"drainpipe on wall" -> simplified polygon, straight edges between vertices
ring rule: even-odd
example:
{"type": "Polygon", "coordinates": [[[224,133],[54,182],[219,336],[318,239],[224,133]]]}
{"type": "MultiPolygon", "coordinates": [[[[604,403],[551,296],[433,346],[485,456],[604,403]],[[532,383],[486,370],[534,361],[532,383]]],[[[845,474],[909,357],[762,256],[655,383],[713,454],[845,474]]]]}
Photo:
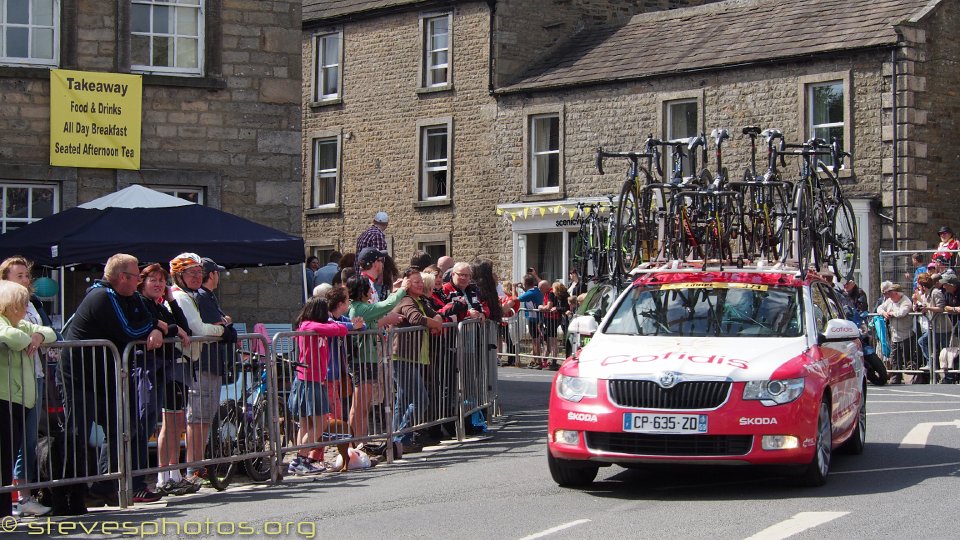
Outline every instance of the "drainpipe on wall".
{"type": "Polygon", "coordinates": [[[489,41],[488,50],[488,91],[489,95],[493,95],[494,91],[494,57],[495,53],[494,49],[495,45],[495,26],[496,0],[488,0],[487,2],[489,9],[489,28],[488,37],[489,41]]]}

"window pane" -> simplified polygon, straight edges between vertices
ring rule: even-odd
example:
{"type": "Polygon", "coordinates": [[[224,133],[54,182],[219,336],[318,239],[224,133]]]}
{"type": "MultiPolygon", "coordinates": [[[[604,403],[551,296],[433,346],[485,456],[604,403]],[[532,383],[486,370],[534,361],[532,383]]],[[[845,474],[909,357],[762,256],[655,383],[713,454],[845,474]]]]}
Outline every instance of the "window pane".
{"type": "Polygon", "coordinates": [[[336,201],[336,176],[329,176],[321,179],[319,188],[320,190],[318,204],[325,205],[334,204],[336,201]]]}
{"type": "Polygon", "coordinates": [[[150,43],[150,38],[146,36],[133,35],[131,38],[131,63],[135,65],[150,65],[150,51],[149,47],[150,43]]]}
{"type": "Polygon", "coordinates": [[[447,48],[448,29],[448,21],[447,17],[440,17],[431,21],[430,49],[447,48]]]}
{"type": "Polygon", "coordinates": [[[198,11],[193,8],[176,8],[177,25],[176,28],[178,35],[187,36],[198,36],[198,23],[197,19],[198,11]]]}
{"type": "Polygon", "coordinates": [[[447,57],[448,53],[445,51],[435,52],[431,53],[431,65],[434,66],[443,65],[447,64],[447,57]]]}
{"type": "Polygon", "coordinates": [[[31,218],[36,219],[46,218],[54,213],[53,202],[54,204],[54,192],[52,189],[34,188],[32,194],[32,209],[31,218]]]}
{"type": "Polygon", "coordinates": [[[131,28],[133,32],[142,33],[147,33],[150,29],[150,7],[140,4],[135,4],[131,6],[131,28]]]}
{"type": "Polygon", "coordinates": [[[338,68],[336,67],[323,68],[323,86],[322,95],[334,95],[338,93],[338,68]]]}
{"type": "Polygon", "coordinates": [[[11,187],[6,189],[6,218],[28,218],[28,200],[29,188],[17,188],[11,187]]]}
{"type": "Polygon", "coordinates": [[[170,15],[170,8],[165,6],[153,6],[153,32],[165,34],[173,32],[172,22],[170,15]]]}
{"type": "Polygon", "coordinates": [[[697,120],[697,105],[694,101],[687,103],[670,104],[671,119],[668,136],[669,139],[674,139],[690,137],[696,135],[698,123],[697,120]]]}
{"type": "Polygon", "coordinates": [[[442,170],[440,171],[432,171],[428,173],[428,189],[426,195],[429,197],[447,197],[447,171],[442,170]]]}
{"type": "Polygon", "coordinates": [[[430,79],[429,84],[442,84],[447,82],[447,68],[436,68],[430,70],[430,79]]]}
{"type": "Polygon", "coordinates": [[[535,152],[541,152],[559,149],[559,119],[556,117],[541,117],[534,120],[534,130],[535,152]]]}
{"type": "Polygon", "coordinates": [[[186,68],[194,68],[198,66],[197,49],[197,39],[191,38],[177,38],[177,59],[176,66],[186,68]]]}
{"type": "Polygon", "coordinates": [[[323,50],[323,65],[329,66],[339,64],[339,36],[334,35],[326,37],[321,41],[323,50]]]}
{"type": "Polygon", "coordinates": [[[337,167],[337,153],[336,142],[330,141],[318,143],[318,170],[335,170],[337,167]]]}
{"type": "Polygon", "coordinates": [[[6,34],[6,57],[28,58],[28,39],[29,33],[27,28],[13,27],[7,27],[6,34]]]}
{"type": "MultiPolygon", "coordinates": [[[[840,142],[841,148],[843,148],[843,126],[833,126],[835,127],[823,128],[814,128],[813,132],[813,136],[821,139],[829,143],[835,138],[840,142]]],[[[826,163],[832,163],[832,158],[829,156],[821,156],[820,159],[826,163]]]]}
{"type": "Polygon", "coordinates": [[[558,187],[559,183],[559,154],[548,154],[536,156],[536,187],[542,188],[551,187],[558,187]]]}
{"type": "Polygon", "coordinates": [[[435,160],[446,160],[447,139],[445,130],[436,130],[432,129],[428,130],[427,149],[427,159],[432,161],[435,160]]]}
{"type": "Polygon", "coordinates": [[[7,0],[7,15],[6,22],[13,24],[29,24],[29,0],[7,0]]]}
{"type": "Polygon", "coordinates": [[[154,37],[152,41],[153,45],[153,60],[151,65],[169,67],[173,65],[172,61],[173,51],[173,38],[163,37],[154,37]]]}
{"type": "Polygon", "coordinates": [[[53,26],[53,0],[33,0],[33,24],[45,26],[53,26]]]}
{"type": "Polygon", "coordinates": [[[53,29],[34,29],[32,37],[32,58],[53,59],[53,29]]]}
{"type": "Polygon", "coordinates": [[[814,124],[822,124],[843,122],[843,95],[842,84],[837,83],[828,85],[821,85],[813,87],[813,103],[814,109],[812,117],[814,124]]]}

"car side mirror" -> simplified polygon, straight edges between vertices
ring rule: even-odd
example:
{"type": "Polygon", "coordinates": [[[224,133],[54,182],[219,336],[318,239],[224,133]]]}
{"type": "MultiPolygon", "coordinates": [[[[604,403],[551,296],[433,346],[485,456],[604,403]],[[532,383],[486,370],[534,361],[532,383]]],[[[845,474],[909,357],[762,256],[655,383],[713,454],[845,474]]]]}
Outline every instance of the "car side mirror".
{"type": "Polygon", "coordinates": [[[824,343],[848,341],[861,338],[861,333],[859,327],[851,321],[844,319],[830,319],[827,324],[825,331],[818,335],[818,344],[822,345],[824,343]]]}

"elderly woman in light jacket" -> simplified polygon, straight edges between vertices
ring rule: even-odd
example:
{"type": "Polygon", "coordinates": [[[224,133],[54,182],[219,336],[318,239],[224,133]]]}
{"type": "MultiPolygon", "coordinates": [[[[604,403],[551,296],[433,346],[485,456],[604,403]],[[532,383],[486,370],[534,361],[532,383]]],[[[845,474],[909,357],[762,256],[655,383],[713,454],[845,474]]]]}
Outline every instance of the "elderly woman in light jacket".
{"type": "MultiPolygon", "coordinates": [[[[23,438],[23,421],[25,410],[34,407],[38,401],[34,355],[41,344],[56,341],[56,335],[51,328],[34,324],[24,319],[26,315],[30,298],[29,290],[21,284],[10,281],[0,281],[0,475],[4,486],[12,484],[14,458],[23,438]]],[[[12,502],[9,496],[0,497],[0,516],[11,516],[12,502]]]]}

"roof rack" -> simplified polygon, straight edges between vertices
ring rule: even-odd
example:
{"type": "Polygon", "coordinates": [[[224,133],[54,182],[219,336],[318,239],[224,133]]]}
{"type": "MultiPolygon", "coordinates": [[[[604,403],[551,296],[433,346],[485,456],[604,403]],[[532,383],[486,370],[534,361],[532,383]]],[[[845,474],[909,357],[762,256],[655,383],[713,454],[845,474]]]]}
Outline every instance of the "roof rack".
{"type": "Polygon", "coordinates": [[[791,274],[800,279],[804,279],[810,270],[802,270],[796,260],[789,260],[773,263],[762,259],[754,261],[744,259],[740,262],[727,262],[716,260],[656,260],[643,263],[629,272],[631,276],[664,272],[671,272],[694,273],[710,271],[749,273],[772,273],[791,274]]]}

